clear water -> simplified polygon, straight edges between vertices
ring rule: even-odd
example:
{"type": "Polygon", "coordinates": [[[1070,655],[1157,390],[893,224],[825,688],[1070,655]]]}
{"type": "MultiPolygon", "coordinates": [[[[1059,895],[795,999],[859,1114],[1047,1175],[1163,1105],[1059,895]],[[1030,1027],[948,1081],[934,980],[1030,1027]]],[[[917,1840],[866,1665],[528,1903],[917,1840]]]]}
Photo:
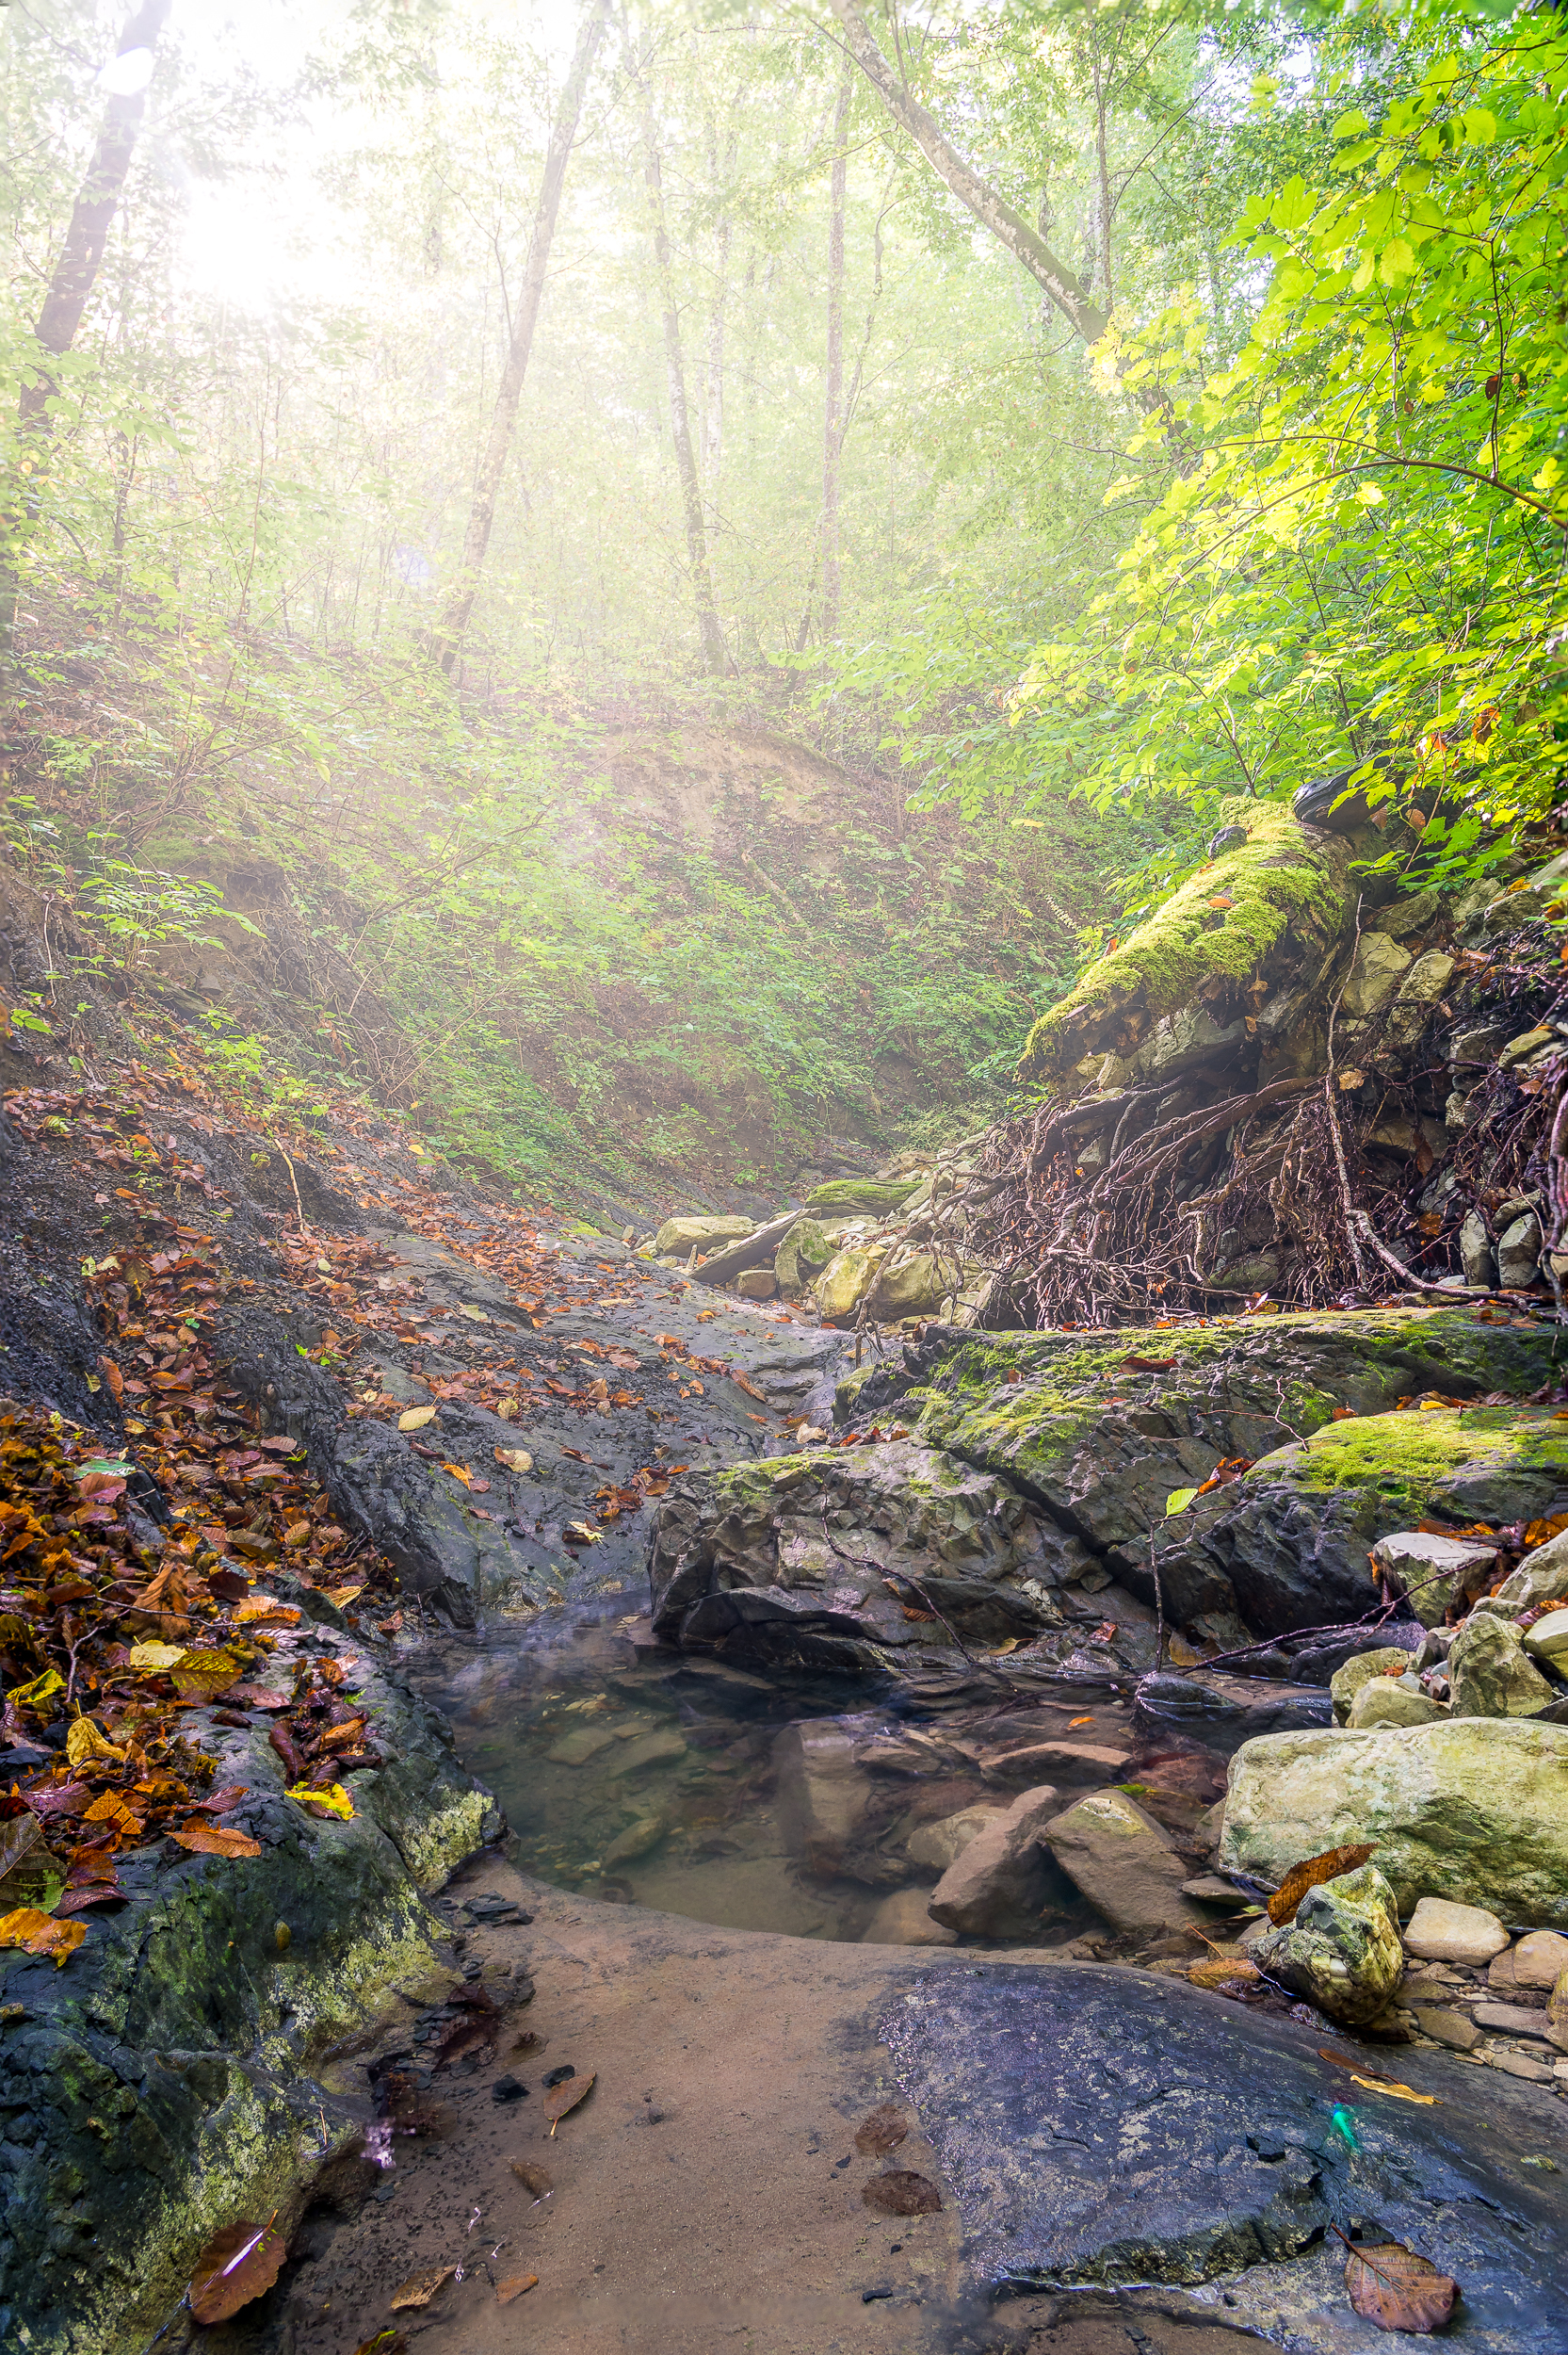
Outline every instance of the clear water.
{"type": "MultiPolygon", "coordinates": [[[[497,1794],[516,1840],[523,1869],[565,1889],[729,1926],[830,1940],[896,1937],[883,1905],[900,1899],[917,1926],[940,1871],[913,1862],[904,1846],[911,1833],[976,1803],[1005,1804],[1010,1794],[990,1789],[940,1729],[911,1718],[900,1697],[846,1677],[768,1681],[715,1661],[684,1657],[651,1646],[646,1620],[606,1616],[593,1607],[566,1608],[420,1660],[421,1686],[451,1716],[463,1762],[497,1794]]],[[[1066,1916],[1050,1930],[1053,1943],[1075,1931],[1066,1916]]]]}

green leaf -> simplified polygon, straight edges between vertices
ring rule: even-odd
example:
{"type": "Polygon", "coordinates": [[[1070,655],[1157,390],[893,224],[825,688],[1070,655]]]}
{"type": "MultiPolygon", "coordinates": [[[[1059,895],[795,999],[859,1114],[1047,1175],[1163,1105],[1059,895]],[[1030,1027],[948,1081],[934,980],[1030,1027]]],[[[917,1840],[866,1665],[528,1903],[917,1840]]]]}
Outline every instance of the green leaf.
{"type": "Polygon", "coordinates": [[[1198,1492],[1195,1486],[1172,1490],[1168,1496],[1165,1506],[1165,1517],[1170,1518],[1182,1514],[1192,1502],[1198,1492]]]}

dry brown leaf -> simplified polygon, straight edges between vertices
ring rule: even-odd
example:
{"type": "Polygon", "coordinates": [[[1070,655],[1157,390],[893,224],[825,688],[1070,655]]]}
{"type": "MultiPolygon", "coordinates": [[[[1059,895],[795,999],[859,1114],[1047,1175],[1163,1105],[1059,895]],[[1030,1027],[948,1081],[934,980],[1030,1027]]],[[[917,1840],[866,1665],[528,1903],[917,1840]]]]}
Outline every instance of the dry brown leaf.
{"type": "Polygon", "coordinates": [[[503,2305],[509,2304],[539,2283],[537,2275],[528,2274],[512,2276],[503,2280],[496,2284],[497,2302],[503,2305]]]}
{"type": "Polygon", "coordinates": [[[552,2120],[551,2133],[553,2137],[559,2120],[580,2103],[592,2088],[596,2081],[595,2071],[583,2076],[574,2076],[548,2089],[544,2097],[544,2115],[552,2120]]]}
{"type": "Polygon", "coordinates": [[[1269,1899],[1268,1911],[1270,1922],[1278,1925],[1292,1919],[1301,1900],[1309,1890],[1359,1868],[1372,1856],[1376,1843],[1359,1843],[1340,1846],[1292,1865],[1277,1892],[1269,1899]]]}
{"type": "Polygon", "coordinates": [[[286,2241],[268,2225],[262,2227],[240,2220],[214,2233],[198,2259],[188,2291],[189,2309],[197,2321],[206,2326],[224,2320],[272,2286],[286,2256],[286,2241]]]}
{"type": "Polygon", "coordinates": [[[1347,2260],[1345,2277],[1351,2306],[1359,2315],[1383,2330],[1430,2335],[1447,2322],[1458,2292],[1458,2283],[1425,2258],[1398,2242],[1389,2242],[1367,2249],[1353,2249],[1347,2260]]]}
{"type": "Polygon", "coordinates": [[[260,1856],[263,1852],[262,1843],[239,1830],[219,1827],[196,1826],[170,1833],[170,1837],[190,1852],[233,1858],[260,1856]]]}
{"type": "Polygon", "coordinates": [[[397,1426],[400,1432],[411,1433],[426,1428],[435,1419],[438,1409],[432,1405],[422,1405],[410,1408],[399,1417],[397,1426]]]}
{"type": "Polygon", "coordinates": [[[863,2186],[862,2200],[868,2208],[889,2216],[905,2217],[942,2212],[943,2202],[938,2186],[925,2176],[913,2170],[897,2169],[874,2176],[863,2186]]]}
{"type": "Polygon", "coordinates": [[[1189,1983],[1204,1989],[1212,1990],[1229,1981],[1256,1979],[1259,1975],[1256,1965],[1241,1956],[1212,1955],[1195,1963],[1186,1972],[1189,1983]]]}
{"type": "Polygon", "coordinates": [[[389,2325],[358,2345],[353,2355],[406,2355],[407,2343],[403,2334],[389,2325]]]}
{"type": "Polygon", "coordinates": [[[410,2277],[394,2294],[390,2301],[390,2311],[425,2308],[456,2271],[455,2266],[445,2266],[424,2270],[410,2277]]]}
{"type": "Polygon", "coordinates": [[[89,1823],[103,1822],[111,1824],[118,1832],[130,1837],[140,1832],[141,1825],[137,1815],[113,1793],[104,1793],[84,1811],[83,1821],[89,1823]]]}
{"type": "Polygon", "coordinates": [[[497,1447],[494,1451],[494,1456],[497,1463],[519,1474],[525,1473],[532,1468],[533,1458],[527,1451],[521,1449],[505,1449],[497,1447]]]}
{"type": "Polygon", "coordinates": [[[548,2170],[536,2163],[513,2159],[509,2162],[512,2172],[536,2201],[550,2195],[554,2188],[554,2181],[548,2170]]]}

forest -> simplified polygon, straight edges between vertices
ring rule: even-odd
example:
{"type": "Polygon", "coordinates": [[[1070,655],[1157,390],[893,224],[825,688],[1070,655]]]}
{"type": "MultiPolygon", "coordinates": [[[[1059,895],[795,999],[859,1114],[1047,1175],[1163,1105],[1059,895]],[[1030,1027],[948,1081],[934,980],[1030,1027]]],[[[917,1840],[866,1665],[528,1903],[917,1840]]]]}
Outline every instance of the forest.
{"type": "Polygon", "coordinates": [[[1434,2332],[1470,2355],[1562,2355],[1568,1989],[1568,16],[1500,0],[6,0],[0,41],[0,2345],[57,2355],[481,2355],[544,2342],[588,2355],[1224,2355],[1240,2341],[1332,2355],[1434,2332]]]}

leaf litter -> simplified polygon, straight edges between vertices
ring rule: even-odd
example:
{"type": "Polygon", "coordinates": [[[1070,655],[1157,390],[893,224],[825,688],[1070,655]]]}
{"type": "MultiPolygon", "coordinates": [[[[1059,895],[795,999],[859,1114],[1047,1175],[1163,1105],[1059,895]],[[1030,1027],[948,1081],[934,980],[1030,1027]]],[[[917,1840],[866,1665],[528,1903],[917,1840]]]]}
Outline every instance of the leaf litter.
{"type": "Polygon", "coordinates": [[[208,2326],[224,2320],[273,2286],[286,2256],[286,2242],[273,2228],[275,2218],[263,2227],[242,2219],[218,2231],[208,2242],[198,2259],[187,2294],[191,2314],[198,2322],[208,2326]]]}

